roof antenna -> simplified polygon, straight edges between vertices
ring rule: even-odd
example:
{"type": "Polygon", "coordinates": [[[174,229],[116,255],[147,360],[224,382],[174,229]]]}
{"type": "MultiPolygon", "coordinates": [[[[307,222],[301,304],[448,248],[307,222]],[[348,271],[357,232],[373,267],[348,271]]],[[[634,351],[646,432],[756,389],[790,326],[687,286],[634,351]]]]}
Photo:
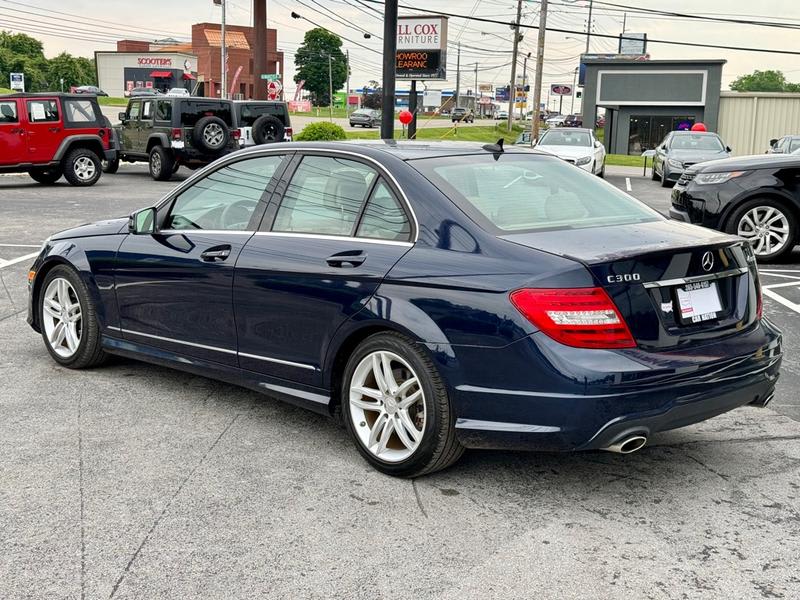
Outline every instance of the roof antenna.
{"type": "Polygon", "coordinates": [[[505,152],[503,147],[504,143],[504,138],[500,138],[495,144],[488,144],[481,146],[485,150],[491,152],[495,154],[501,154],[505,152]]]}

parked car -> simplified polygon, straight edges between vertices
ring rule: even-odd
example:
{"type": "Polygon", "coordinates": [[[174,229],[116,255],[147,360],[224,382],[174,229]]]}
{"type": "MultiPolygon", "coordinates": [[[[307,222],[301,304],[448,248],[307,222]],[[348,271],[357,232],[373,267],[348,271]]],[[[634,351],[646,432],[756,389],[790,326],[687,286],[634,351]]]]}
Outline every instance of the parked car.
{"type": "Polygon", "coordinates": [[[508,120],[509,114],[507,110],[500,110],[496,112],[495,117],[496,120],[508,120]]]}
{"type": "Polygon", "coordinates": [[[776,139],[770,140],[770,147],[767,152],[771,154],[790,154],[800,149],[800,135],[789,135],[776,139]]]}
{"type": "Polygon", "coordinates": [[[546,120],[546,124],[550,127],[564,127],[566,120],[566,116],[562,115],[557,115],[550,117],[546,120]]]}
{"type": "Polygon", "coordinates": [[[29,271],[29,320],[57,365],[74,369],[98,366],[109,353],[143,360],[242,385],[343,420],[356,448],[374,468],[391,475],[416,476],[449,466],[469,447],[565,451],[601,449],[628,454],[642,447],[653,433],[695,423],[746,404],[763,405],[771,399],[782,356],[781,333],[762,315],[757,267],[750,246],[741,238],[671,221],[614,187],[546,153],[474,143],[398,144],[308,143],[261,146],[227,155],[150,206],[125,217],[52,234],[29,271]]]}
{"type": "Polygon", "coordinates": [[[104,170],[109,173],[114,173],[118,170],[120,162],[148,161],[150,174],[154,180],[168,180],[182,165],[192,169],[207,165],[222,156],[239,148],[239,130],[235,127],[233,102],[226,100],[196,97],[160,96],[156,98],[136,98],[129,100],[126,111],[118,114],[121,124],[114,128],[114,139],[118,152],[117,158],[108,162],[104,170]]]}
{"type": "Polygon", "coordinates": [[[474,122],[474,112],[470,109],[462,107],[457,107],[453,109],[451,116],[451,121],[455,123],[456,122],[465,122],[470,123],[474,122]]]}
{"type": "Polygon", "coordinates": [[[562,159],[602,178],[605,173],[605,159],[606,153],[604,145],[596,139],[592,130],[579,128],[552,128],[542,132],[536,145],[538,150],[550,153],[562,159]]]}
{"type": "Polygon", "coordinates": [[[191,96],[190,91],[185,88],[180,87],[170,88],[166,95],[173,96],[191,96]]]}
{"type": "Polygon", "coordinates": [[[137,97],[158,96],[163,94],[155,88],[149,87],[135,87],[128,93],[126,95],[132,98],[137,97]]]}
{"type": "Polygon", "coordinates": [[[101,163],[102,159],[115,159],[116,152],[110,143],[111,131],[103,116],[95,96],[77,94],[21,94],[0,95],[0,173],[26,172],[36,181],[43,184],[53,184],[63,176],[72,186],[89,186],[97,182],[102,174],[101,163]]]}
{"type": "Polygon", "coordinates": [[[92,94],[98,96],[108,96],[108,94],[98,87],[90,85],[83,86],[78,86],[74,91],[75,94],[92,94]]]}
{"type": "Polygon", "coordinates": [[[579,114],[570,114],[572,115],[567,115],[564,121],[564,127],[582,127],[582,116],[579,114]]]}
{"type": "Polygon", "coordinates": [[[797,222],[800,208],[800,189],[797,184],[800,167],[800,150],[790,155],[762,155],[739,157],[707,162],[690,167],[683,173],[672,191],[670,217],[677,220],[692,223],[738,235],[750,242],[760,263],[774,261],[791,251],[800,241],[800,227],[797,222]]]}
{"type": "Polygon", "coordinates": [[[605,126],[606,121],[605,116],[598,116],[595,121],[595,124],[596,128],[601,128],[605,126]]]}
{"type": "Polygon", "coordinates": [[[358,109],[352,112],[349,117],[349,123],[351,127],[359,126],[373,128],[381,123],[381,112],[375,109],[363,108],[362,109],[358,109]]]}
{"type": "Polygon", "coordinates": [[[234,102],[235,121],[239,130],[239,142],[242,147],[285,141],[292,141],[293,132],[287,103],[279,101],[266,101],[248,100],[234,102]]]}
{"type": "Polygon", "coordinates": [[[673,131],[666,135],[663,141],[657,146],[653,160],[651,176],[654,181],[660,180],[663,187],[668,187],[678,180],[685,169],[697,163],[729,157],[732,150],[722,140],[716,133],[705,132],[673,131]]]}

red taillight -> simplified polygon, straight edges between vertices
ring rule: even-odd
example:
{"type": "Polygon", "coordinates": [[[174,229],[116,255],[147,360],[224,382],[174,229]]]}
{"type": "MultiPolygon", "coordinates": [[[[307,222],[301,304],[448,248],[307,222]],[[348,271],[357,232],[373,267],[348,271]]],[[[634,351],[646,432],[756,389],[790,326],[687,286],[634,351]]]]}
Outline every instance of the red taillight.
{"type": "Polygon", "coordinates": [[[237,140],[240,139],[241,133],[239,129],[236,129],[232,130],[232,135],[233,139],[237,140]]]}
{"type": "Polygon", "coordinates": [[[568,289],[522,289],[511,293],[510,300],[519,311],[532,323],[552,339],[569,346],[583,348],[628,348],[636,346],[627,325],[613,302],[602,288],[572,288],[568,289]]]}
{"type": "Polygon", "coordinates": [[[756,306],[757,320],[761,320],[763,316],[763,296],[760,282],[757,278],[755,282],[756,294],[756,306]]]}
{"type": "Polygon", "coordinates": [[[182,136],[182,129],[180,128],[173,128],[172,131],[172,139],[175,140],[181,140],[182,136]]]}
{"type": "Polygon", "coordinates": [[[286,129],[285,127],[285,136],[289,138],[292,138],[293,136],[293,130],[291,127],[287,127],[286,129]]]}

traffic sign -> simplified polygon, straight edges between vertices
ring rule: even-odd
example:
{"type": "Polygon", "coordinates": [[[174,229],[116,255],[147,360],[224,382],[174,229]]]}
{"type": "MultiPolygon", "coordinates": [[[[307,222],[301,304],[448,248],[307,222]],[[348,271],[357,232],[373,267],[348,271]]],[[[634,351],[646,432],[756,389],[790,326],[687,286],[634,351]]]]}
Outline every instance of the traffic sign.
{"type": "Polygon", "coordinates": [[[280,79],[280,74],[275,73],[271,73],[269,74],[261,74],[260,77],[262,80],[273,81],[279,81],[280,79]]]}
{"type": "Polygon", "coordinates": [[[282,86],[281,81],[275,80],[273,81],[269,81],[267,84],[268,99],[273,100],[277,99],[282,90],[282,86]]]}
{"type": "Polygon", "coordinates": [[[568,84],[553,84],[550,88],[551,95],[563,96],[567,96],[572,95],[573,91],[572,85],[568,84]]]}
{"type": "Polygon", "coordinates": [[[11,72],[10,75],[10,89],[23,92],[25,91],[24,73],[15,73],[11,72]]]}

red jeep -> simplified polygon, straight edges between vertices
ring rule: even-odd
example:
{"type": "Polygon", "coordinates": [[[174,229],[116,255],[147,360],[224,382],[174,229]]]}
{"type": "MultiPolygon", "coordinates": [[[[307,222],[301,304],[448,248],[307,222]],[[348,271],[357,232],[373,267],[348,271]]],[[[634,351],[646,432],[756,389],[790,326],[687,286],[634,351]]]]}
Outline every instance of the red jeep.
{"type": "Polygon", "coordinates": [[[109,121],[102,114],[95,96],[68,94],[12,94],[0,96],[0,173],[27,172],[36,181],[43,184],[53,184],[63,175],[71,185],[88,186],[97,182],[102,173],[101,161],[117,158],[111,142],[111,129],[109,121]]]}

